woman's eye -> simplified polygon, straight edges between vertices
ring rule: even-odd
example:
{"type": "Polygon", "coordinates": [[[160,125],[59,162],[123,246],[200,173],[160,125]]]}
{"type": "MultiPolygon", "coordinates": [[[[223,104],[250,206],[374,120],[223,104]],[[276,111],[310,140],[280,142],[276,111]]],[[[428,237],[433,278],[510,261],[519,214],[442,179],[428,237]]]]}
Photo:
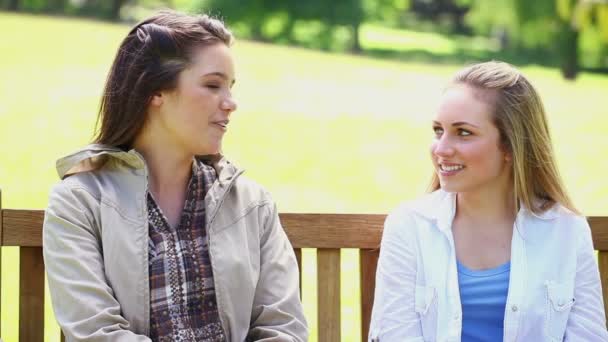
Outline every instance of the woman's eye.
{"type": "Polygon", "coordinates": [[[473,134],[469,131],[464,129],[459,129],[459,135],[462,136],[469,136],[473,134]]]}
{"type": "Polygon", "coordinates": [[[208,84],[205,86],[211,89],[219,89],[220,87],[220,85],[214,83],[212,84],[208,84]]]}
{"type": "Polygon", "coordinates": [[[439,127],[434,127],[433,130],[436,136],[441,136],[443,133],[443,129],[439,127]]]}

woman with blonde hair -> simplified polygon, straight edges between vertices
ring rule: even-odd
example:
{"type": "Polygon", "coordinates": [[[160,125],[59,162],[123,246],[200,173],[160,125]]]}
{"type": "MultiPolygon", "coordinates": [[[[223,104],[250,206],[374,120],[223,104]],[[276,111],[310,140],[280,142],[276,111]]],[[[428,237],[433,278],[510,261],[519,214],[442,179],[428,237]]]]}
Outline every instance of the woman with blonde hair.
{"type": "Polygon", "coordinates": [[[599,274],[588,223],[573,206],[565,190],[557,170],[544,109],[538,94],[527,79],[511,65],[499,62],[488,62],[470,66],[458,72],[444,94],[432,125],[434,136],[430,149],[432,162],[435,170],[430,193],[416,200],[399,206],[386,219],[377,271],[375,299],[369,338],[376,341],[608,341],[599,274]]]}
{"type": "Polygon", "coordinates": [[[43,251],[55,316],[68,341],[277,341],[307,341],[308,332],[299,296],[298,267],[293,250],[280,224],[277,209],[269,194],[260,186],[243,176],[243,172],[220,154],[223,139],[237,105],[232,96],[235,73],[231,49],[232,35],[222,22],[204,15],[188,15],[164,10],[136,25],[122,41],[107,79],[99,116],[100,127],[94,144],[57,161],[57,168],[62,180],[51,192],[43,229],[43,251]]]}

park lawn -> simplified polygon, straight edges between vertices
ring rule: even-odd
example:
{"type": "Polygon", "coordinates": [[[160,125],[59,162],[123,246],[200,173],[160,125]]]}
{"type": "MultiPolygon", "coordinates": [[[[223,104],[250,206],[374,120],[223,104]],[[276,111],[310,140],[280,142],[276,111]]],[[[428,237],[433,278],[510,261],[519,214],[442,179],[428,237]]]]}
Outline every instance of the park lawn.
{"type": "MultiPolygon", "coordinates": [[[[234,46],[237,68],[235,95],[239,105],[225,140],[224,152],[230,159],[247,170],[246,175],[264,185],[272,194],[282,212],[387,213],[401,201],[412,199],[425,191],[431,171],[427,148],[432,136],[430,119],[444,85],[459,65],[439,65],[381,60],[241,41],[234,46]]],[[[58,180],[54,168],[55,160],[90,141],[103,82],[118,44],[128,30],[128,26],[81,20],[0,13],[0,28],[4,48],[0,60],[0,183],[4,208],[45,208],[49,187],[58,180]]],[[[608,150],[608,113],[603,104],[608,88],[608,77],[584,74],[574,83],[562,80],[557,70],[532,66],[523,68],[545,100],[559,166],[575,203],[586,215],[608,215],[604,200],[608,187],[604,175],[608,162],[600,153],[608,150]]],[[[5,342],[17,342],[18,265],[16,248],[3,248],[2,263],[2,336],[5,342]]],[[[342,336],[345,341],[359,341],[358,263],[356,250],[343,250],[342,336]]],[[[304,252],[304,306],[311,328],[311,341],[316,341],[316,284],[314,250],[304,252]]],[[[58,341],[58,330],[53,321],[51,309],[47,307],[46,341],[58,341]]],[[[438,41],[440,51],[453,43],[430,39],[429,48],[438,41]]]]}

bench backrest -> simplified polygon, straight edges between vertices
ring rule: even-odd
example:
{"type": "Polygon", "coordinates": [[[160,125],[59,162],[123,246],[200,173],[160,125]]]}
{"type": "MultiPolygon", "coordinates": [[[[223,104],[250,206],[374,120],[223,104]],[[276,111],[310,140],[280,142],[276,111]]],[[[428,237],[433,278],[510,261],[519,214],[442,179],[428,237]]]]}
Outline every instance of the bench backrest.
{"type": "MultiPolygon", "coordinates": [[[[360,268],[361,336],[364,341],[367,337],[373,302],[376,266],[379,254],[379,246],[385,215],[343,214],[280,214],[281,221],[294,248],[301,271],[301,248],[317,248],[318,328],[318,342],[331,342],[340,341],[340,248],[355,248],[360,250],[360,268]]],[[[20,246],[20,264],[19,335],[21,341],[44,341],[44,268],[42,254],[42,234],[43,210],[21,210],[1,209],[0,201],[0,246],[20,246]]],[[[589,217],[595,249],[599,250],[599,266],[603,288],[603,297],[608,299],[608,217],[589,217]]]]}

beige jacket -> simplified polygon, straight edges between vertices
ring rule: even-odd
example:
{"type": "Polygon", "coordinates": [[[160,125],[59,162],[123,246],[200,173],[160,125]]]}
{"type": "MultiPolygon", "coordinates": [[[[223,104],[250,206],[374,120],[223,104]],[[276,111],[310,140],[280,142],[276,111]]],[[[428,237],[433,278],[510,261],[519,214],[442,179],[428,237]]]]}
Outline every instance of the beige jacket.
{"type": "MultiPolygon", "coordinates": [[[[57,162],[58,173],[63,180],[52,189],[43,227],[43,252],[55,315],[68,341],[148,341],[149,323],[148,230],[146,201],[148,172],[142,156],[134,151],[127,152],[101,145],[91,145],[57,162]]],[[[208,237],[220,320],[229,341],[307,341],[308,333],[299,296],[298,267],[292,248],[280,224],[276,207],[267,192],[258,185],[241,176],[242,172],[223,158],[212,161],[219,177],[206,195],[208,237]]]]}

